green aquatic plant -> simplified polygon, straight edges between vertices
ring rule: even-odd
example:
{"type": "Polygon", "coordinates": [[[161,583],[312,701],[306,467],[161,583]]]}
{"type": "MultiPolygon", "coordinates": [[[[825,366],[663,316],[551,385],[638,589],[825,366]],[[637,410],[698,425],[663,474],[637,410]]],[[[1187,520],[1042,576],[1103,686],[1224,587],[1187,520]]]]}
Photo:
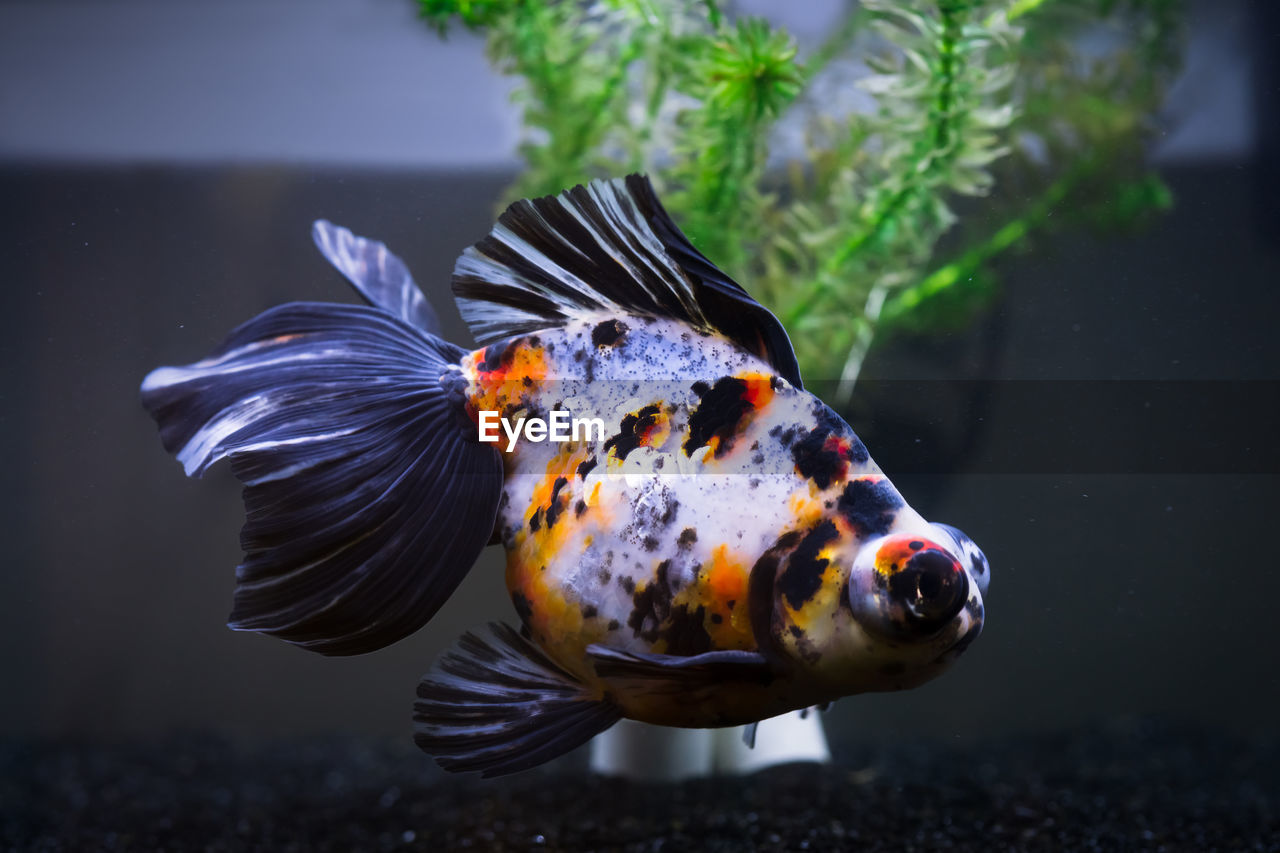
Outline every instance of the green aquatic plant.
{"type": "Polygon", "coordinates": [[[736,18],[713,0],[419,0],[421,15],[443,33],[453,21],[486,32],[489,57],[499,70],[516,78],[526,131],[520,149],[527,167],[509,191],[509,198],[553,193],[592,178],[643,170],[652,176],[673,216],[699,248],[778,314],[791,334],[803,372],[814,378],[840,378],[843,394],[852,389],[871,344],[886,330],[934,328],[968,318],[993,287],[992,261],[1054,224],[1082,221],[1113,229],[1171,204],[1169,192],[1144,161],[1144,141],[1180,54],[1179,0],[866,0],[848,6],[822,43],[802,52],[790,34],[760,18],[736,18]]]}

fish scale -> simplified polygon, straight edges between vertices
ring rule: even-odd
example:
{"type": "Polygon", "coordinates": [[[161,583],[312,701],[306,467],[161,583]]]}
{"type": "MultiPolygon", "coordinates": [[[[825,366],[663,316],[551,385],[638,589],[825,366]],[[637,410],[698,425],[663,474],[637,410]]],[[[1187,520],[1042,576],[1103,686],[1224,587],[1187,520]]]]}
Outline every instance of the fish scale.
{"type": "Polygon", "coordinates": [[[371,652],[412,633],[433,616],[491,541],[506,550],[506,582],[519,626],[496,623],[468,633],[437,659],[418,686],[414,740],[446,769],[496,775],[523,770],[560,755],[624,717],[665,725],[704,727],[741,724],[859,693],[906,689],[940,675],[976,639],[984,623],[989,567],[978,545],[955,528],[926,521],[907,504],[848,425],[803,386],[785,331],[778,320],[690,245],[666,214],[646,178],[632,176],[517,203],[459,261],[452,281],[460,310],[483,346],[470,352],[440,339],[434,314],[401,262],[382,245],[320,221],[313,232],[321,250],[369,302],[369,307],[295,302],[243,324],[211,357],[186,367],[157,369],[143,382],[143,402],[160,425],[163,442],[195,476],[223,457],[246,486],[245,562],[238,568],[233,628],[265,632],[326,655],[371,652]],[[552,441],[523,427],[555,419],[598,421],[604,433],[552,441]],[[484,423],[503,423],[499,442],[484,441],[484,423]]]}

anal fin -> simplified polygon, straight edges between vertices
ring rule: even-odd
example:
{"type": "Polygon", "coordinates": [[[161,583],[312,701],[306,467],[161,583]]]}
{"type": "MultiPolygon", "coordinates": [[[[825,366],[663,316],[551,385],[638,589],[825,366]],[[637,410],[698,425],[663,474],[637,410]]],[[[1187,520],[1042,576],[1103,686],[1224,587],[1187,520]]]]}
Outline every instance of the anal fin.
{"type": "Polygon", "coordinates": [[[617,706],[593,692],[510,626],[493,622],[481,631],[466,633],[439,658],[419,684],[415,706],[415,742],[448,771],[480,771],[485,778],[526,770],[566,753],[613,725],[622,715],[617,706]]]}

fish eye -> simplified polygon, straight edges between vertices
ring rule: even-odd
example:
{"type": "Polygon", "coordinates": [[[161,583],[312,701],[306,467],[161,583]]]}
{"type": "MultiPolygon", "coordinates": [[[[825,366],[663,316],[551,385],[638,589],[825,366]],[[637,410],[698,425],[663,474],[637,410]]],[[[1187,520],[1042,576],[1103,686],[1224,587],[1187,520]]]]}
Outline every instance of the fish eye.
{"type": "Polygon", "coordinates": [[[951,556],[939,550],[930,549],[920,551],[910,558],[903,567],[889,577],[888,586],[891,597],[902,607],[908,623],[922,632],[932,633],[943,627],[955,617],[964,605],[969,593],[967,574],[951,556]]]}
{"type": "Polygon", "coordinates": [[[871,546],[860,569],[857,565],[851,575],[849,602],[855,617],[867,629],[882,636],[904,640],[922,639],[936,634],[952,623],[965,606],[971,593],[969,573],[951,544],[945,545],[922,536],[899,535],[886,538],[871,546]]]}

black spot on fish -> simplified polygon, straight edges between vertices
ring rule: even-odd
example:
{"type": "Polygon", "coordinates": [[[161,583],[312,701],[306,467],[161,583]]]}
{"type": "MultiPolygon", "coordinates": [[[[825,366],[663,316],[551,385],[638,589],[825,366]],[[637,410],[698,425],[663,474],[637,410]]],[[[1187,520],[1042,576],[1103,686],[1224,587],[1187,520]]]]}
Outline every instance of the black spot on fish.
{"type": "Polygon", "coordinates": [[[803,476],[812,480],[821,489],[827,489],[832,481],[841,475],[844,463],[836,449],[829,449],[826,442],[831,433],[820,428],[816,428],[792,446],[792,457],[797,471],[803,476]]]}
{"type": "Polygon", "coordinates": [[[582,617],[588,619],[597,616],[598,610],[595,605],[589,604],[582,608],[582,617]]]}
{"type": "Polygon", "coordinates": [[[656,551],[660,544],[659,540],[653,536],[646,536],[641,543],[642,548],[647,551],[652,552],[656,551]]]}
{"type": "Polygon", "coordinates": [[[702,381],[696,381],[691,385],[691,389],[697,396],[701,397],[705,396],[710,389],[710,386],[706,383],[702,381]]]}
{"type": "Polygon", "coordinates": [[[637,637],[651,643],[657,640],[663,624],[671,614],[671,602],[673,594],[669,584],[668,572],[670,567],[670,561],[663,561],[658,566],[653,580],[637,591],[632,584],[633,607],[627,623],[637,637]]]}
{"type": "Polygon", "coordinates": [[[972,621],[976,623],[982,621],[984,617],[984,606],[975,598],[971,598],[966,602],[965,609],[966,613],[970,616],[972,621]]]}
{"type": "Polygon", "coordinates": [[[546,525],[548,529],[552,528],[560,516],[564,509],[564,505],[559,499],[560,492],[567,483],[567,479],[563,477],[558,477],[554,482],[549,504],[546,511],[546,525]]]}
{"type": "Polygon", "coordinates": [[[607,626],[607,630],[612,631],[617,630],[620,626],[620,622],[616,619],[611,619],[607,626]]]}
{"type": "Polygon", "coordinates": [[[796,546],[787,562],[786,568],[776,582],[776,592],[785,597],[792,608],[799,609],[821,589],[823,573],[829,562],[827,558],[819,558],[818,554],[826,544],[837,538],[838,532],[834,522],[826,518],[808,532],[796,546]]]}
{"type": "Polygon", "coordinates": [[[597,347],[614,346],[628,330],[628,326],[616,319],[601,322],[593,328],[591,335],[592,343],[597,347]]]}
{"type": "Polygon", "coordinates": [[[774,438],[784,448],[790,447],[795,441],[802,431],[801,427],[797,425],[793,425],[785,428],[780,425],[776,425],[770,429],[769,433],[770,437],[774,438]]]}
{"type": "Polygon", "coordinates": [[[706,613],[704,605],[699,605],[695,611],[683,606],[672,609],[666,628],[659,633],[666,641],[666,654],[685,656],[699,655],[712,650],[712,641],[705,625],[706,613]]]}
{"type": "Polygon", "coordinates": [[[713,613],[710,618],[714,624],[721,624],[723,621],[723,616],[718,613],[713,613]]]}
{"type": "Polygon", "coordinates": [[[604,449],[607,454],[611,451],[617,459],[624,460],[628,454],[639,446],[646,431],[656,425],[660,410],[658,405],[652,404],[625,416],[622,420],[619,433],[605,442],[604,449]]]}
{"type": "Polygon", "coordinates": [[[678,535],[677,544],[680,548],[687,548],[697,541],[697,533],[695,529],[691,527],[687,527],[678,535]]]}
{"type": "Polygon", "coordinates": [[[581,517],[585,513],[587,506],[583,500],[579,499],[575,505],[575,517],[581,517]]]}
{"type": "Polygon", "coordinates": [[[847,484],[837,503],[837,509],[849,522],[861,538],[886,533],[894,520],[896,511],[903,506],[903,501],[887,479],[874,482],[867,480],[853,480],[847,484]]]}
{"type": "Polygon", "coordinates": [[[691,455],[699,448],[708,444],[713,437],[719,437],[720,441],[714,454],[718,458],[730,451],[743,417],[755,410],[746,398],[747,386],[743,380],[732,377],[723,377],[708,391],[701,395],[701,401],[690,417],[688,427],[688,436],[683,446],[686,455],[691,455]]]}
{"type": "Polygon", "coordinates": [[[919,540],[912,540],[908,546],[912,551],[917,551],[923,548],[923,542],[919,540]]]}
{"type": "Polygon", "coordinates": [[[728,609],[732,610],[735,606],[737,602],[736,599],[731,599],[727,601],[726,605],[728,609]]]}
{"type": "Polygon", "coordinates": [[[533,386],[534,384],[533,378],[527,375],[521,378],[521,380],[523,387],[529,388],[533,386]]]}
{"type": "Polygon", "coordinates": [[[509,341],[496,343],[485,348],[483,360],[480,365],[480,369],[485,372],[491,372],[510,365],[521,339],[516,339],[509,341]]]}
{"type": "Polygon", "coordinates": [[[540,529],[542,521],[542,508],[538,508],[529,521],[529,527],[531,532],[535,532],[540,529]]]}
{"type": "Polygon", "coordinates": [[[628,595],[634,595],[636,587],[635,581],[630,577],[625,575],[621,575],[618,580],[619,584],[628,595]]]}
{"type": "Polygon", "coordinates": [[[974,554],[971,560],[971,565],[975,574],[980,575],[985,574],[988,569],[988,564],[984,556],[974,554]]]}
{"type": "Polygon", "coordinates": [[[584,479],[587,475],[597,464],[597,460],[595,456],[591,456],[578,465],[576,471],[577,475],[580,479],[584,479]]]}
{"type": "Polygon", "coordinates": [[[823,406],[816,411],[818,424],[792,446],[792,455],[797,471],[803,476],[813,480],[820,489],[825,489],[846,474],[848,463],[862,464],[869,458],[863,445],[856,437],[851,435],[847,425],[829,408],[823,406]]]}
{"type": "Polygon", "coordinates": [[[528,624],[531,620],[533,609],[531,604],[527,597],[520,591],[514,591],[511,596],[513,604],[522,624],[528,624]]]}

